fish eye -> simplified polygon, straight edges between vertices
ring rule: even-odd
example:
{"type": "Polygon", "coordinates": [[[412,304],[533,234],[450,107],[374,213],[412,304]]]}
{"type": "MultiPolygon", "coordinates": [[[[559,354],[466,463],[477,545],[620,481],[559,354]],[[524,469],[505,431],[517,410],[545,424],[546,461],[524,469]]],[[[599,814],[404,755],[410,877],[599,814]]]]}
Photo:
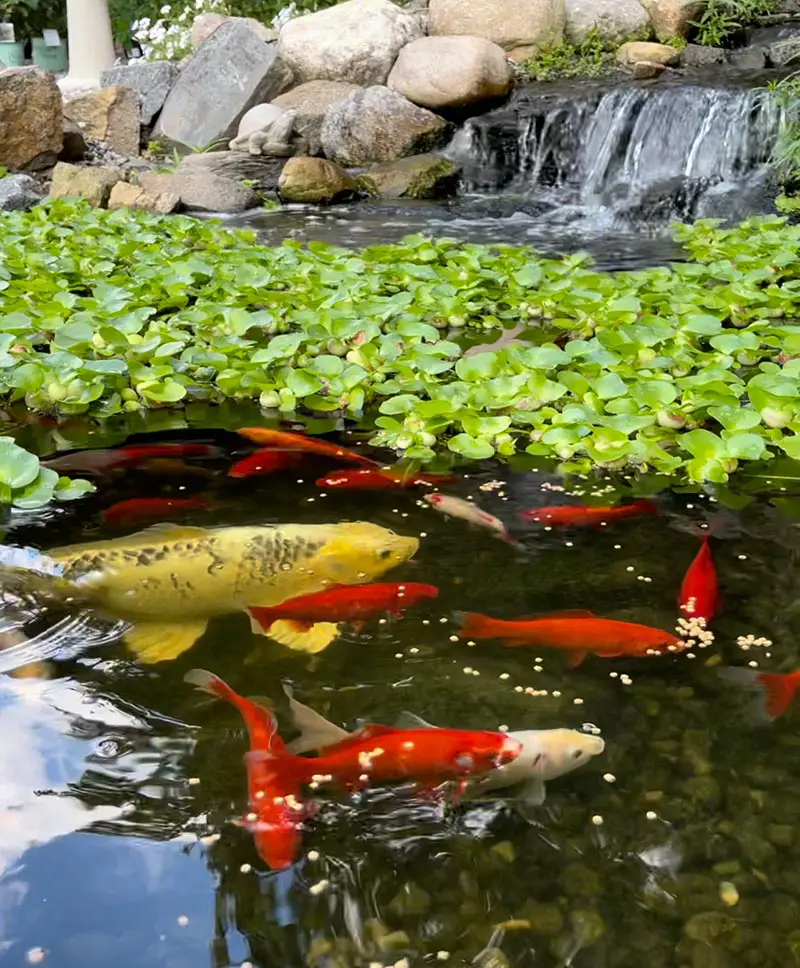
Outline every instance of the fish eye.
{"type": "Polygon", "coordinates": [[[383,549],[378,555],[379,559],[385,560],[389,558],[392,553],[390,549],[383,549]]]}
{"type": "Polygon", "coordinates": [[[583,754],[582,750],[579,749],[572,752],[572,759],[575,760],[579,759],[583,754]]]}

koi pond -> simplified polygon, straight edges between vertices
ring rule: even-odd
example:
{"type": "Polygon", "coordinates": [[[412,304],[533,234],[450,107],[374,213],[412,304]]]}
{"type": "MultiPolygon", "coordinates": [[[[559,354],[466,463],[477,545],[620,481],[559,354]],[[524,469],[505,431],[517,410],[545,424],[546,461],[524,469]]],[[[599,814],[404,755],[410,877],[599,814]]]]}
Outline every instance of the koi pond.
{"type": "MultiPolygon", "coordinates": [[[[319,486],[316,481],[345,466],[321,454],[301,454],[298,463],[239,478],[227,472],[255,448],[234,430],[249,426],[299,427],[267,422],[258,407],[241,404],[90,422],[87,418],[9,424],[19,443],[39,453],[181,442],[209,445],[209,454],[129,465],[94,479],[98,490],[79,502],[11,514],[4,544],[46,551],[70,544],[123,537],[170,515],[161,505],[127,505],[131,514],[105,513],[130,499],[198,500],[181,508],[180,524],[200,527],[368,522],[420,540],[418,552],[377,580],[434,585],[439,596],[414,603],[401,618],[370,616],[358,632],[345,623],[327,647],[308,655],[253,633],[245,611],[213,618],[201,639],[168,662],[139,663],[117,635],[96,646],[84,627],[64,631],[54,657],[0,678],[0,963],[74,968],[229,968],[363,968],[450,965],[604,968],[783,968],[800,962],[800,779],[794,766],[800,745],[790,676],[779,681],[786,710],[774,720],[757,713],[766,698],[717,673],[724,667],[791,674],[798,666],[796,583],[798,484],[781,465],[742,472],[728,484],[667,489],[663,479],[562,478],[530,455],[463,465],[440,492],[469,500],[504,522],[508,535],[444,513],[423,498],[430,487],[375,491],[319,486]],[[349,732],[365,721],[393,725],[405,710],[441,727],[497,731],[568,729],[605,741],[605,749],[546,783],[546,800],[538,804],[513,787],[452,798],[384,785],[349,793],[314,791],[321,808],[306,820],[295,862],[281,871],[268,868],[241,819],[249,810],[244,755],[250,747],[244,720],[233,706],[193,689],[183,676],[200,667],[276,711],[281,737],[294,737],[284,684],[298,700],[349,732]],[[721,598],[711,630],[657,655],[593,655],[575,666],[567,648],[459,637],[457,613],[467,611],[513,621],[576,609],[677,634],[679,590],[707,532],[721,598]],[[525,520],[520,512],[562,505],[614,505],[653,501],[647,512],[603,521],[525,520]]],[[[393,463],[391,452],[369,450],[358,426],[331,418],[306,426],[317,438],[393,463]]],[[[25,635],[42,634],[50,621],[44,610],[25,625],[25,635]]]]}

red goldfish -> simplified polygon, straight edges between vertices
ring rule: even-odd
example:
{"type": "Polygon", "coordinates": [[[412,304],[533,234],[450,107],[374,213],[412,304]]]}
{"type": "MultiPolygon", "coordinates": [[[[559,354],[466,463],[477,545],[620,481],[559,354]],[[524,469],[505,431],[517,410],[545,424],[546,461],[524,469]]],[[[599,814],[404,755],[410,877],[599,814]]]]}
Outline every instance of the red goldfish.
{"type": "Polygon", "coordinates": [[[740,667],[729,667],[718,670],[718,676],[754,694],[754,700],[751,706],[751,711],[758,720],[772,720],[782,715],[793,701],[800,687],[800,670],[788,674],[764,673],[753,669],[740,667]]]}
{"type": "Polygon", "coordinates": [[[295,451],[282,450],[275,448],[264,448],[256,451],[234,464],[229,470],[227,476],[235,478],[242,478],[279,472],[298,466],[303,456],[295,451]]]}
{"type": "Polygon", "coordinates": [[[457,479],[453,476],[445,475],[411,474],[405,475],[402,470],[389,468],[382,469],[360,468],[335,471],[318,479],[316,483],[321,487],[330,487],[342,490],[399,490],[419,486],[436,486],[447,483],[452,483],[457,479]]]}
{"type": "Polygon", "coordinates": [[[234,705],[242,715],[248,730],[250,742],[250,753],[245,756],[248,779],[249,811],[242,824],[252,832],[258,855],[274,870],[288,869],[296,858],[300,845],[300,834],[303,818],[309,814],[291,795],[298,787],[293,781],[285,779],[269,757],[253,756],[259,752],[279,754],[286,748],[279,736],[274,716],[262,706],[239,695],[221,679],[203,670],[195,669],[185,674],[185,681],[234,705]]]}
{"type": "Polygon", "coordinates": [[[455,612],[460,625],[459,635],[463,638],[500,638],[508,646],[532,645],[562,649],[571,653],[569,663],[572,668],[579,665],[589,653],[605,658],[621,656],[639,656],[667,651],[675,652],[684,650],[685,644],[667,631],[625,621],[601,618],[588,611],[576,610],[553,613],[536,618],[506,621],[475,613],[455,612]]]}
{"type": "Polygon", "coordinates": [[[557,505],[522,511],[519,515],[524,519],[541,523],[554,527],[598,527],[607,523],[635,516],[659,514],[659,510],[656,504],[649,500],[640,500],[627,505],[615,506],[561,506],[557,505]]]}
{"type": "Polygon", "coordinates": [[[262,428],[240,428],[238,433],[248,439],[265,447],[278,447],[312,454],[371,467],[379,467],[376,461],[340,446],[302,434],[262,428]]]}
{"type": "Polygon", "coordinates": [[[717,576],[709,543],[709,534],[703,540],[700,549],[685,574],[677,601],[681,610],[689,619],[703,619],[706,625],[710,623],[720,604],[717,576]]]}
{"type": "Polygon", "coordinates": [[[368,618],[386,612],[399,618],[406,609],[424,599],[438,597],[437,586],[419,583],[378,583],[370,585],[346,585],[292,598],[276,606],[268,607],[252,607],[246,610],[266,634],[274,622],[281,620],[302,632],[307,632],[315,622],[352,622],[360,629],[368,618]]]}
{"type": "Polygon", "coordinates": [[[174,443],[147,445],[133,445],[110,449],[95,449],[76,452],[41,461],[42,465],[61,472],[77,472],[100,475],[137,466],[159,458],[200,457],[211,457],[220,455],[220,449],[210,444],[174,443]]]}
{"type": "Polygon", "coordinates": [[[177,514],[194,510],[211,510],[216,506],[203,496],[192,498],[137,498],[118,502],[102,512],[103,519],[108,523],[118,525],[132,525],[156,518],[168,518],[177,514]]]}
{"type": "Polygon", "coordinates": [[[311,758],[290,754],[277,733],[274,717],[269,711],[241,697],[219,678],[203,670],[192,670],[184,676],[188,682],[235,705],[244,717],[251,735],[251,750],[246,757],[253,809],[247,820],[264,838],[260,847],[270,865],[286,867],[296,854],[299,825],[302,817],[309,814],[309,806],[301,800],[303,786],[316,790],[322,785],[353,790],[364,788],[371,783],[420,782],[424,787],[433,788],[448,780],[457,780],[461,793],[470,777],[487,773],[514,760],[522,751],[522,743],[499,732],[445,729],[403,729],[371,725],[337,745],[328,755],[311,758]]]}

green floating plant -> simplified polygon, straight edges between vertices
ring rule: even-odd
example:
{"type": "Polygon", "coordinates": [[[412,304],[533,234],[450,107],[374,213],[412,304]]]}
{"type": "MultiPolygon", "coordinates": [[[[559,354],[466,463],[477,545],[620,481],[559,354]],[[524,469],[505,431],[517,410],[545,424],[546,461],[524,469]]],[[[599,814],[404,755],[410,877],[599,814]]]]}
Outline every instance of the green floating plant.
{"type": "Polygon", "coordinates": [[[56,471],[41,466],[38,458],[18,445],[10,437],[0,436],[0,504],[10,505],[22,509],[34,509],[45,505],[52,501],[69,501],[77,499],[94,490],[93,485],[84,480],[72,480],[66,477],[60,477],[56,471]]]}
{"type": "Polygon", "coordinates": [[[674,228],[687,261],[653,268],[611,273],[598,271],[585,254],[547,260],[530,248],[470,244],[417,237],[356,252],[319,243],[261,246],[253,234],[185,218],[99,210],[59,199],[25,213],[2,214],[4,247],[0,251],[0,395],[37,411],[98,416],[179,407],[197,401],[258,400],[264,409],[373,418],[375,443],[421,463],[448,454],[451,461],[520,455],[558,459],[567,470],[626,469],[722,483],[742,465],[781,456],[800,460],[800,229],[777,217],[754,218],[728,230],[711,220],[674,228]],[[521,326],[529,342],[465,354],[464,332],[502,331],[521,326]]]}

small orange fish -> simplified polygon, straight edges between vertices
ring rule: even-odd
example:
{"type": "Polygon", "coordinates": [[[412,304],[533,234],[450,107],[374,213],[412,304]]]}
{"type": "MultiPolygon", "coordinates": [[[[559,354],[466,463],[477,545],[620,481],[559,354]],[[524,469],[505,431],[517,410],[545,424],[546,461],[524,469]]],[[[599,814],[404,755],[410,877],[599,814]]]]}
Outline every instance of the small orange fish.
{"type": "Polygon", "coordinates": [[[709,535],[705,535],[700,549],[688,569],[683,580],[678,599],[679,608],[688,618],[702,618],[708,625],[715,615],[720,603],[717,576],[709,543],[709,535]]]}
{"type": "Polygon", "coordinates": [[[285,450],[274,448],[264,448],[256,451],[234,464],[229,470],[227,476],[235,478],[243,478],[280,472],[297,466],[302,461],[302,455],[294,451],[285,450]]]}
{"type": "Polygon", "coordinates": [[[656,504],[649,500],[644,499],[626,505],[614,506],[563,506],[557,505],[521,511],[519,516],[530,521],[539,522],[552,527],[599,527],[611,522],[642,515],[655,515],[660,513],[656,504]]]}
{"type": "Polygon", "coordinates": [[[741,667],[727,667],[717,671],[719,676],[729,682],[744,689],[753,694],[753,700],[749,709],[756,719],[762,721],[770,721],[782,715],[793,701],[800,687],[800,670],[786,674],[760,672],[753,669],[741,667]]]}
{"type": "Polygon", "coordinates": [[[136,498],[116,503],[102,512],[103,519],[108,523],[118,525],[131,525],[156,518],[168,518],[175,515],[195,510],[213,510],[216,506],[202,495],[194,498],[136,498]]]}
{"type": "Polygon", "coordinates": [[[404,473],[401,469],[387,468],[380,469],[366,468],[335,470],[316,481],[317,486],[335,488],[342,490],[400,490],[420,486],[436,486],[454,482],[456,478],[450,475],[437,475],[404,473]]]}
{"type": "Polygon", "coordinates": [[[238,434],[264,447],[279,447],[291,450],[300,451],[346,462],[350,462],[372,467],[380,467],[376,461],[340,446],[302,434],[275,430],[264,428],[240,428],[238,434]]]}
{"type": "Polygon", "coordinates": [[[655,653],[683,651],[686,647],[683,642],[667,631],[635,623],[598,617],[589,611],[572,610],[552,613],[540,617],[507,621],[469,612],[456,612],[460,637],[476,639],[499,638],[508,646],[532,645],[561,649],[571,653],[569,663],[571,667],[578,666],[589,653],[605,658],[621,656],[642,656],[655,653]]]}

